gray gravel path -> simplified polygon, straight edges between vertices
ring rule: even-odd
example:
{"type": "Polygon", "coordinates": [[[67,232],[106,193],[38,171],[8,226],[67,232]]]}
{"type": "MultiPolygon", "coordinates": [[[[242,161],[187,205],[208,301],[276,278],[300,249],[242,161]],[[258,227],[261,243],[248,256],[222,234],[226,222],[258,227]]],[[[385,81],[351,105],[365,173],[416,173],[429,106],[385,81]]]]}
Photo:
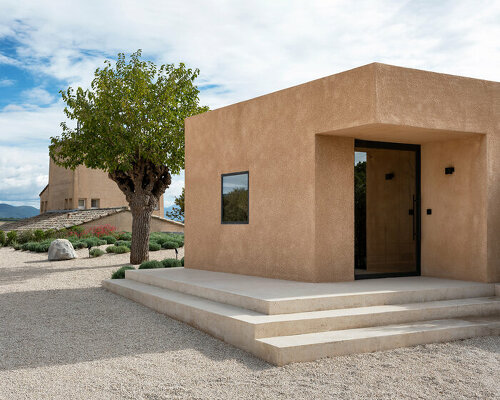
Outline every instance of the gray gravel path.
{"type": "MultiPolygon", "coordinates": [[[[128,255],[107,255],[94,259],[83,258],[60,262],[46,262],[45,255],[0,248],[0,399],[275,399],[328,399],[332,398],[349,399],[421,399],[500,399],[500,337],[490,337],[330,359],[278,368],[192,328],[104,290],[100,286],[101,280],[109,277],[112,271],[127,261],[128,255]]],[[[162,259],[172,255],[171,251],[151,252],[152,258],[162,259]]],[[[79,250],[79,255],[86,256],[86,250],[79,250]]]]}

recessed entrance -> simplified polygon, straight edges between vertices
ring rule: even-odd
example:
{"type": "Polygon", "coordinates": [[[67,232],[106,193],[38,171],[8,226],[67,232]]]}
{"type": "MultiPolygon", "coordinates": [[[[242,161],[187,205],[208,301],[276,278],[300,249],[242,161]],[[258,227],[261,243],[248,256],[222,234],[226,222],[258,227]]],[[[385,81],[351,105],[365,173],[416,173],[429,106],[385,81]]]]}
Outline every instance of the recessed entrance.
{"type": "Polygon", "coordinates": [[[355,140],[354,184],[355,216],[355,279],[420,275],[420,145],[355,140]]]}

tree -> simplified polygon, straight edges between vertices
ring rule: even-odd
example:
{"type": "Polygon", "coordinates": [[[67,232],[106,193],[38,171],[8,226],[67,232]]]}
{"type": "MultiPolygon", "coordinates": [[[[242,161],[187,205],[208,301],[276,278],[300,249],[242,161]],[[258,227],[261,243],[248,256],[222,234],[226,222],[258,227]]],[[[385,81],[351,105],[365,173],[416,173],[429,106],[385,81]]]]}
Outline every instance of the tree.
{"type": "Polygon", "coordinates": [[[49,149],[50,156],[56,164],[66,168],[74,169],[80,165],[105,171],[125,195],[133,217],[130,263],[137,264],[149,259],[148,245],[151,215],[157,206],[161,196],[171,183],[171,174],[178,174],[184,167],[184,118],[209,110],[199,105],[199,92],[194,82],[200,71],[190,69],[181,63],[177,67],[173,64],[162,65],[158,68],[154,63],[142,61],[140,50],[131,55],[128,63],[124,54],[120,52],[115,66],[106,59],[104,68],[97,68],[90,89],[84,90],[79,86],[76,91],[70,87],[65,91],[60,92],[66,105],[64,112],[68,119],[77,121],[77,128],[70,128],[65,122],[61,122],[62,132],[60,137],[52,137],[49,149]]]}
{"type": "Polygon", "coordinates": [[[178,208],[174,208],[171,212],[166,212],[166,216],[172,219],[180,221],[184,221],[184,196],[185,190],[186,189],[182,188],[182,194],[175,198],[174,202],[177,207],[178,205],[178,208]]]}

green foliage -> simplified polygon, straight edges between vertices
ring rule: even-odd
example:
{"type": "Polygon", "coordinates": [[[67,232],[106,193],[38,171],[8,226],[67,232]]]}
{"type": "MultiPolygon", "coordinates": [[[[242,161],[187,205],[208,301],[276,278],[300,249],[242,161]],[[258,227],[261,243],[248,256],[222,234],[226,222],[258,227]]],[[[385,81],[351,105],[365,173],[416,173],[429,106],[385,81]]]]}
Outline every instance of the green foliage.
{"type": "Polygon", "coordinates": [[[131,241],[129,240],[119,240],[115,242],[115,246],[124,246],[130,249],[131,247],[131,241]]]}
{"type": "Polygon", "coordinates": [[[132,238],[132,234],[129,232],[122,232],[117,235],[117,239],[121,240],[125,240],[130,241],[132,238]]]}
{"type": "Polygon", "coordinates": [[[160,244],[156,242],[151,242],[150,240],[149,245],[149,251],[157,251],[161,250],[161,246],[160,244]]]}
{"type": "Polygon", "coordinates": [[[92,248],[89,253],[91,257],[99,257],[105,254],[106,253],[102,250],[98,248],[92,248]]]}
{"type": "Polygon", "coordinates": [[[164,268],[181,267],[182,265],[181,261],[176,259],[170,258],[169,258],[162,260],[162,262],[161,262],[164,268]]]}
{"type": "Polygon", "coordinates": [[[44,237],[47,239],[51,238],[55,238],[57,234],[57,231],[54,229],[49,229],[44,232],[44,237]]]}
{"type": "Polygon", "coordinates": [[[184,266],[184,257],[182,257],[181,261],[181,265],[184,266]]]}
{"type": "Polygon", "coordinates": [[[15,243],[17,243],[17,231],[9,231],[7,234],[6,241],[6,245],[12,245],[15,243]]]}
{"type": "Polygon", "coordinates": [[[40,242],[46,238],[45,233],[43,230],[39,229],[33,231],[34,240],[38,242],[40,242]]]}
{"type": "Polygon", "coordinates": [[[170,240],[168,240],[164,242],[163,241],[162,248],[167,249],[174,249],[179,248],[179,246],[178,242],[170,240]]]}
{"type": "Polygon", "coordinates": [[[132,266],[128,265],[124,266],[123,266],[116,271],[112,273],[111,279],[124,279],[125,277],[125,271],[128,270],[132,270],[136,269],[132,266]]]}
{"type": "Polygon", "coordinates": [[[129,252],[130,250],[128,247],[124,246],[120,246],[112,245],[114,246],[109,246],[106,248],[106,252],[109,253],[121,254],[129,252]]]}
{"type": "Polygon", "coordinates": [[[177,207],[178,208],[174,208],[171,212],[166,212],[166,217],[167,217],[173,220],[180,221],[184,221],[184,202],[185,188],[182,188],[182,191],[181,195],[175,198],[174,202],[177,207]]]}
{"type": "Polygon", "coordinates": [[[162,262],[158,261],[146,261],[142,263],[141,263],[138,269],[149,269],[164,268],[162,262]]]}
{"type": "Polygon", "coordinates": [[[113,236],[103,236],[101,239],[106,241],[106,244],[113,244],[118,240],[113,236]]]}
{"type": "Polygon", "coordinates": [[[248,221],[248,189],[240,188],[236,188],[230,192],[223,195],[223,202],[224,222],[239,222],[248,221]]]}
{"type": "Polygon", "coordinates": [[[104,68],[97,68],[90,89],[83,90],[80,86],[76,91],[71,87],[61,92],[63,101],[67,104],[64,110],[67,119],[79,121],[78,129],[69,127],[65,122],[61,122],[62,132],[61,137],[51,137],[50,155],[58,165],[73,169],[80,165],[109,172],[132,170],[135,162],[140,158],[146,159],[156,165],[166,165],[171,173],[178,174],[184,166],[184,120],[188,117],[208,110],[208,107],[199,107],[198,90],[194,82],[200,71],[187,68],[182,63],[177,67],[173,64],[162,65],[158,68],[154,63],[141,60],[141,50],[131,55],[128,64],[124,54],[120,53],[115,65],[106,60],[104,68]]]}
{"type": "Polygon", "coordinates": [[[74,233],[78,235],[84,234],[85,228],[81,226],[73,226],[69,228],[69,231],[74,233]]]}
{"type": "Polygon", "coordinates": [[[14,241],[15,242],[11,242],[10,244],[14,249],[15,250],[21,250],[21,245],[14,241]]]}
{"type": "Polygon", "coordinates": [[[5,245],[6,241],[6,236],[4,231],[2,230],[0,230],[0,246],[1,246],[5,245]]]}
{"type": "Polygon", "coordinates": [[[17,237],[17,241],[19,244],[23,244],[35,240],[35,238],[34,234],[32,230],[21,230],[23,231],[19,231],[17,237]]]}

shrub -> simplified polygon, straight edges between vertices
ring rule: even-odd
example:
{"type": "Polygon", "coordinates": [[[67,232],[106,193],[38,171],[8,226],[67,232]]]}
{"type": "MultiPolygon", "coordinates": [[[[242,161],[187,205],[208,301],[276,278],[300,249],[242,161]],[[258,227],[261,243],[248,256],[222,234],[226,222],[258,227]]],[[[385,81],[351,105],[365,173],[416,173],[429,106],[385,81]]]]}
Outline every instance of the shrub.
{"type": "Polygon", "coordinates": [[[184,257],[182,257],[181,261],[181,265],[184,266],[184,257]]]}
{"type": "Polygon", "coordinates": [[[181,261],[176,259],[170,258],[168,258],[161,261],[161,262],[164,268],[181,267],[181,261]]]}
{"type": "Polygon", "coordinates": [[[43,230],[39,229],[33,231],[34,240],[38,242],[40,242],[45,239],[45,234],[43,230]]]}
{"type": "Polygon", "coordinates": [[[35,250],[37,252],[48,252],[49,249],[51,244],[52,240],[46,241],[48,240],[44,241],[39,243],[38,244],[35,250]]]}
{"type": "Polygon", "coordinates": [[[127,240],[118,240],[115,242],[115,246],[124,246],[129,248],[130,250],[131,246],[131,241],[127,240]]]}
{"type": "Polygon", "coordinates": [[[67,229],[65,228],[63,228],[57,231],[56,230],[54,237],[57,238],[67,238],[69,235],[69,233],[67,229]]]}
{"type": "Polygon", "coordinates": [[[149,269],[164,268],[163,264],[159,261],[145,261],[140,265],[138,269],[149,269]]]}
{"type": "Polygon", "coordinates": [[[162,248],[167,249],[175,249],[179,247],[178,243],[170,240],[166,240],[162,245],[162,248]]]}
{"type": "Polygon", "coordinates": [[[0,246],[1,246],[5,245],[6,241],[6,239],[5,232],[2,230],[0,230],[0,246]]]}
{"type": "Polygon", "coordinates": [[[108,246],[106,250],[106,252],[110,253],[121,254],[129,252],[130,250],[128,247],[124,246],[118,246],[114,245],[112,246],[108,246]]]}
{"type": "Polygon", "coordinates": [[[98,248],[93,248],[95,249],[91,249],[90,252],[89,251],[91,257],[99,257],[105,254],[106,253],[102,250],[98,248]]]}
{"type": "Polygon", "coordinates": [[[107,236],[102,236],[101,239],[106,241],[106,244],[114,244],[117,240],[114,236],[106,235],[107,236]]]}
{"type": "Polygon", "coordinates": [[[21,245],[16,242],[11,242],[10,244],[14,249],[15,250],[21,250],[21,245]]]}
{"type": "Polygon", "coordinates": [[[107,225],[95,226],[91,227],[87,229],[83,232],[83,235],[90,235],[99,238],[106,236],[110,236],[112,234],[116,231],[116,227],[106,224],[107,225]]]}
{"type": "Polygon", "coordinates": [[[15,242],[17,245],[17,231],[10,231],[7,233],[6,244],[14,246],[13,245],[15,242]]]}
{"type": "Polygon", "coordinates": [[[20,231],[17,236],[17,243],[22,244],[33,241],[35,240],[34,235],[32,230],[22,230],[24,231],[20,231]]]}
{"type": "Polygon", "coordinates": [[[49,229],[44,232],[44,237],[47,239],[51,238],[55,238],[57,234],[57,231],[54,229],[49,229]]]}
{"type": "Polygon", "coordinates": [[[79,249],[86,248],[87,246],[86,242],[82,241],[71,241],[70,239],[70,241],[75,249],[79,249]]]}
{"type": "Polygon", "coordinates": [[[134,270],[135,268],[129,265],[125,265],[127,266],[123,266],[116,271],[112,273],[111,279],[124,279],[125,277],[125,271],[128,270],[134,270]]]}
{"type": "Polygon", "coordinates": [[[117,238],[120,240],[125,240],[130,241],[132,238],[132,234],[129,232],[121,232],[117,234],[117,238]]]}
{"type": "Polygon", "coordinates": [[[149,245],[149,251],[159,251],[161,249],[161,245],[159,243],[155,242],[150,242],[149,245]]]}
{"type": "Polygon", "coordinates": [[[85,243],[87,248],[94,247],[98,246],[98,241],[99,239],[95,237],[91,237],[87,238],[84,238],[80,241],[85,243]]]}

